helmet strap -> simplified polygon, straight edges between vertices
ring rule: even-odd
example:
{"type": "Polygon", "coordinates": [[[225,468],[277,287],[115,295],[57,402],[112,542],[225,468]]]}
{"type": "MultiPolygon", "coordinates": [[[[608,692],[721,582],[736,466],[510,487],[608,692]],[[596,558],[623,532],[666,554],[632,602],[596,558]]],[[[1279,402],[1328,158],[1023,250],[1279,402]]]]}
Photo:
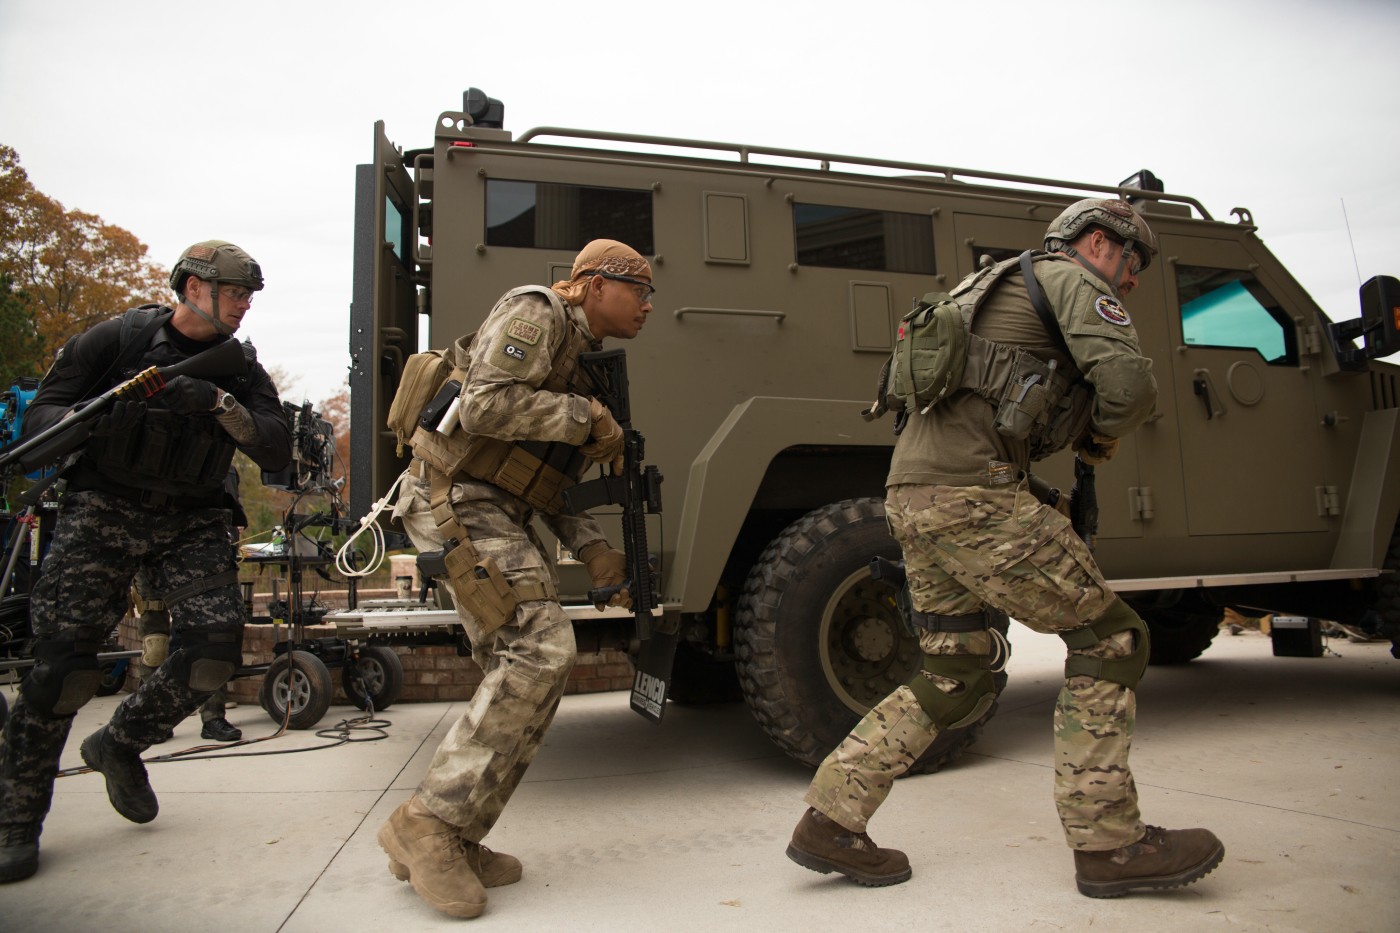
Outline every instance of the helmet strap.
{"type": "Polygon", "coordinates": [[[1120,281],[1127,263],[1126,254],[1126,246],[1118,267],[1112,279],[1108,278],[1093,264],[1084,257],[1069,243],[1065,243],[1059,251],[1066,254],[1109,286],[1110,290],[1114,297],[1122,299],[1116,282],[1120,281]]]}
{"type": "Polygon", "coordinates": [[[219,294],[218,281],[210,282],[213,315],[208,314],[189,301],[182,292],[181,297],[181,303],[192,311],[199,317],[210,323],[219,335],[228,336],[235,332],[221,318],[219,312],[219,294]]]}

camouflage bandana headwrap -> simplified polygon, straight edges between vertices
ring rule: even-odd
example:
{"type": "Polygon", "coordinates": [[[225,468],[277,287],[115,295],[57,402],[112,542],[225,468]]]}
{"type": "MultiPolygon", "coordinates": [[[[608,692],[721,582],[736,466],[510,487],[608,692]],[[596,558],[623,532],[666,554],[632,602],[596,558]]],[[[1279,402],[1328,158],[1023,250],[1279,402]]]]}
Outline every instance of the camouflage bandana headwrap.
{"type": "Polygon", "coordinates": [[[618,241],[606,239],[598,239],[590,242],[580,251],[573,264],[571,279],[554,283],[551,287],[561,298],[572,304],[578,304],[582,301],[591,275],[602,272],[652,280],[652,272],[649,262],[632,248],[618,241]]]}

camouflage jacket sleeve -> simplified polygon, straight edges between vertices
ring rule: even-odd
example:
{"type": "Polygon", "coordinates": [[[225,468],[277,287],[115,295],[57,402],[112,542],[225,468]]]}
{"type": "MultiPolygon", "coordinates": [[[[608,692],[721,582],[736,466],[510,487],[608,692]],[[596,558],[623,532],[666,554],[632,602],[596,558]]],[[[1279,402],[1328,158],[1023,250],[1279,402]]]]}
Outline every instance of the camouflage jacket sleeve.
{"type": "Polygon", "coordinates": [[[1076,366],[1095,391],[1090,420],[1094,430],[1112,437],[1126,436],[1147,420],[1154,408],[1158,391],[1150,359],[1141,353],[1138,337],[1126,309],[1101,280],[1067,256],[1036,264],[1037,277],[1058,320],[1076,366]]]}
{"type": "Polygon", "coordinates": [[[508,440],[560,441],[576,445],[586,442],[591,426],[589,399],[580,396],[546,391],[541,388],[564,341],[571,339],[569,322],[554,309],[553,303],[540,294],[527,293],[504,300],[495,307],[477,333],[463,390],[461,423],[469,432],[508,440]]]}
{"type": "Polygon", "coordinates": [[[539,513],[539,517],[564,546],[576,555],[587,545],[595,541],[602,540],[606,541],[606,537],[595,519],[586,513],[574,515],[562,513],[539,513]]]}

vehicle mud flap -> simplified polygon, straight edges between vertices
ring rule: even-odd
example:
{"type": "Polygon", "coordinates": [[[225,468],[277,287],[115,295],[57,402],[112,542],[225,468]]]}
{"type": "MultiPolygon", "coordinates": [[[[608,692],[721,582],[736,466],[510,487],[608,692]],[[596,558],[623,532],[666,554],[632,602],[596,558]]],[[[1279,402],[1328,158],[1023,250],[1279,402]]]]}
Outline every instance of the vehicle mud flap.
{"type": "Polygon", "coordinates": [[[634,663],[634,679],[630,696],[630,705],[633,710],[654,722],[660,723],[664,714],[666,698],[669,688],[678,641],[678,633],[660,631],[653,627],[651,636],[642,642],[638,655],[634,663]]]}

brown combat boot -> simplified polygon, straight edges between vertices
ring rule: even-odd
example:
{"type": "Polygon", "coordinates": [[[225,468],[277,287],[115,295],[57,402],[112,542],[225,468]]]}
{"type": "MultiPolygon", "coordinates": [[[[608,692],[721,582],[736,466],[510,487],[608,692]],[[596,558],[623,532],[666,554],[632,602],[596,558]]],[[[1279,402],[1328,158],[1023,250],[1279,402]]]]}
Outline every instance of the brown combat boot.
{"type": "Polygon", "coordinates": [[[1117,897],[1137,889],[1164,889],[1186,885],[1202,878],[1219,864],[1224,854],[1223,844],[1213,833],[1204,829],[1169,830],[1148,825],[1145,835],[1136,843],[1113,850],[1098,852],[1074,851],[1078,891],[1087,896],[1101,898],[1117,897]]]}
{"type": "Polygon", "coordinates": [[[424,806],[415,795],[395,810],[378,834],[378,842],[391,859],[391,870],[397,865],[402,868],[415,891],[433,907],[450,916],[461,918],[475,918],[484,911],[487,901],[485,889],[469,863],[468,851],[456,827],[440,819],[424,806]]]}
{"type": "MultiPolygon", "coordinates": [[[[463,838],[462,840],[467,856],[467,862],[485,888],[503,886],[515,883],[521,879],[523,871],[521,860],[504,853],[498,853],[483,845],[463,838]]],[[[391,858],[389,868],[394,877],[401,881],[409,881],[412,876],[408,866],[391,858]]]]}
{"type": "Polygon", "coordinates": [[[884,886],[902,883],[912,876],[907,856],[899,850],[879,848],[866,833],[854,833],[810,807],[797,825],[786,853],[797,864],[823,874],[838,871],[860,884],[868,886],[884,886]]]}

